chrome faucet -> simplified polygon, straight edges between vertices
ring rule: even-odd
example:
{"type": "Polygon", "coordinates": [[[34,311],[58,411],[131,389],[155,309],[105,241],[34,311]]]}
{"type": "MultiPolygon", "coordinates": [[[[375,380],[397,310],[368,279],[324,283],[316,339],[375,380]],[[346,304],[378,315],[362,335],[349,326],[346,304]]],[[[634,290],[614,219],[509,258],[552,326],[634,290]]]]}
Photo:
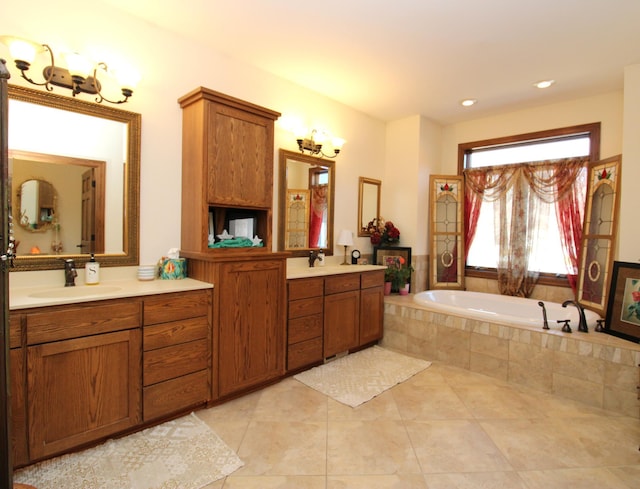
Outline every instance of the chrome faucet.
{"type": "Polygon", "coordinates": [[[313,268],[316,260],[319,260],[318,252],[313,250],[310,251],[309,260],[309,267],[312,268],[313,268]]]}
{"type": "Polygon", "coordinates": [[[588,332],[588,328],[584,308],[575,301],[573,300],[567,300],[562,303],[562,307],[566,308],[569,305],[574,305],[578,309],[579,317],[578,331],[584,332],[588,332]]]}
{"type": "Polygon", "coordinates": [[[543,329],[547,330],[550,329],[549,326],[547,316],[546,308],[544,302],[540,301],[539,300],[538,305],[542,308],[543,320],[543,329]]]}
{"type": "Polygon", "coordinates": [[[73,259],[63,259],[64,264],[65,282],[65,287],[75,286],[75,277],[77,277],[77,272],[75,267],[75,263],[73,259]]]}

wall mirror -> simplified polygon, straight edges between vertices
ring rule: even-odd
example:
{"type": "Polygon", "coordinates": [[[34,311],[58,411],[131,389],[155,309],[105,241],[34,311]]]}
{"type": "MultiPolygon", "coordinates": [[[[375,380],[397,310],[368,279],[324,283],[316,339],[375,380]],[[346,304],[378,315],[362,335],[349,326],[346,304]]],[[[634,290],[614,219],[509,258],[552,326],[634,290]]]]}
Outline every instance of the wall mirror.
{"type": "Polygon", "coordinates": [[[358,236],[363,237],[372,235],[367,231],[368,223],[373,220],[380,217],[381,188],[382,182],[379,180],[363,177],[359,177],[359,184],[358,217],[358,236]]]}
{"type": "Polygon", "coordinates": [[[308,256],[310,250],[322,249],[326,255],[333,255],[333,232],[335,173],[335,162],[281,149],[279,155],[279,213],[278,226],[279,250],[291,252],[291,256],[308,256]]]}
{"type": "Polygon", "coordinates": [[[55,192],[53,212],[38,211],[47,222],[38,233],[29,232],[24,226],[16,225],[17,255],[12,270],[19,271],[56,269],[61,267],[60,258],[73,258],[78,265],[86,262],[91,251],[104,266],[129,266],[138,264],[139,250],[139,192],[141,115],[104,105],[22,87],[9,86],[8,122],[10,211],[17,225],[22,218],[21,204],[24,196],[19,186],[25,181],[34,180],[50,182],[55,192]]]}

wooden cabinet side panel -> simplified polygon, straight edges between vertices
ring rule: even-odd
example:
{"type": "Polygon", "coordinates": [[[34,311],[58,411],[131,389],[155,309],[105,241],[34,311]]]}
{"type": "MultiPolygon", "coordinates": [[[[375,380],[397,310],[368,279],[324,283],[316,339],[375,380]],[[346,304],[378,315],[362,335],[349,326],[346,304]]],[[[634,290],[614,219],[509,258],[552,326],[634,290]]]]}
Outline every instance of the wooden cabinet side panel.
{"type": "Polygon", "coordinates": [[[23,466],[29,462],[29,458],[27,438],[26,392],[25,391],[26,384],[25,373],[25,350],[21,348],[10,349],[11,394],[12,435],[13,457],[13,461],[14,467],[23,466]]]}
{"type": "Polygon", "coordinates": [[[133,427],[141,421],[141,333],[139,329],[135,329],[28,347],[28,376],[29,448],[32,460],[52,455],[133,427]]]}
{"type": "Polygon", "coordinates": [[[285,260],[262,260],[221,264],[216,289],[219,295],[219,309],[217,313],[218,325],[218,392],[221,397],[284,375],[285,325],[284,303],[285,291],[285,260]]]}
{"type": "Polygon", "coordinates": [[[355,348],[359,345],[360,290],[354,290],[338,294],[326,295],[324,305],[324,358],[355,348]]]}

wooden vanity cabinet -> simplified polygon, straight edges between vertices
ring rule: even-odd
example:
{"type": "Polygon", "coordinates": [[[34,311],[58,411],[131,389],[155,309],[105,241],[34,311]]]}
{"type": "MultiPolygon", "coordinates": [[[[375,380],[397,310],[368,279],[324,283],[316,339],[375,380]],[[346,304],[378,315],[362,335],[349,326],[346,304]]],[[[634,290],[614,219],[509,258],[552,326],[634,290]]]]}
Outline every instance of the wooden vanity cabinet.
{"type": "Polygon", "coordinates": [[[288,293],[288,314],[287,369],[288,373],[321,363],[325,359],[347,351],[353,351],[373,343],[382,338],[383,328],[384,270],[348,273],[318,277],[291,279],[287,281],[288,293]]]}
{"type": "Polygon", "coordinates": [[[322,362],[323,357],[324,278],[309,278],[288,281],[288,322],[287,355],[287,370],[292,371],[322,362]]]}
{"type": "Polygon", "coordinates": [[[213,356],[212,401],[232,397],[281,377],[285,371],[286,285],[286,253],[272,253],[272,226],[274,147],[274,122],[281,115],[277,112],[200,86],[178,100],[182,111],[182,200],[181,255],[188,259],[189,277],[215,284],[213,295],[213,356]],[[230,232],[230,221],[235,219],[253,219],[255,235],[262,240],[262,246],[250,246],[239,248],[209,248],[208,234],[221,235],[225,229],[230,232]]]}
{"type": "Polygon", "coordinates": [[[52,456],[136,426],[141,420],[140,384],[141,370],[141,301],[114,300],[107,303],[88,303],[71,307],[57,306],[25,314],[27,349],[27,398],[29,455],[31,461],[52,456]]]}
{"type": "Polygon", "coordinates": [[[211,398],[211,289],[168,294],[144,299],[143,340],[143,420],[148,421],[204,404],[211,398]]]}

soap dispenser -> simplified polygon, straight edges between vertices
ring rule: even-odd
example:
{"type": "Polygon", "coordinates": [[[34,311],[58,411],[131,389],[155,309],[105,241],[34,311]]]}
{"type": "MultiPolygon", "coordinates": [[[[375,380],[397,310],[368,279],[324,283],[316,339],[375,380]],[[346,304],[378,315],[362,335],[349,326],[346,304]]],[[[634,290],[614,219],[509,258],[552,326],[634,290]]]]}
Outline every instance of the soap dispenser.
{"type": "Polygon", "coordinates": [[[90,259],[85,265],[85,283],[88,285],[94,285],[99,283],[99,279],[100,263],[96,262],[95,257],[93,253],[91,253],[90,259]]]}
{"type": "Polygon", "coordinates": [[[323,250],[321,249],[320,249],[317,255],[317,265],[321,267],[325,265],[325,254],[323,250]]]}

